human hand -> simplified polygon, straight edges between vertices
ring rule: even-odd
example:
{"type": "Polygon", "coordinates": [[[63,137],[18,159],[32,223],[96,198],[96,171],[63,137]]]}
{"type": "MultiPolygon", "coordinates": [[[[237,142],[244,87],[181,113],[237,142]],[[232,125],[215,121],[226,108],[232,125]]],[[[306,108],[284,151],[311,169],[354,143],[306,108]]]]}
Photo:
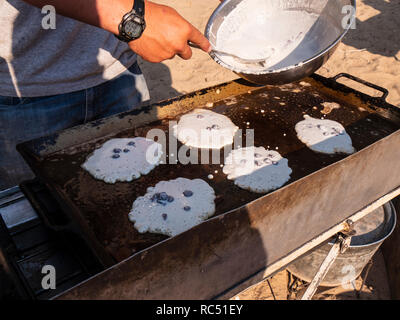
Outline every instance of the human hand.
{"type": "Polygon", "coordinates": [[[191,58],[192,51],[188,44],[188,41],[198,45],[203,51],[208,52],[211,50],[211,45],[205,36],[180,15],[177,11],[170,7],[154,3],[149,1],[145,1],[145,12],[146,28],[140,38],[129,43],[130,48],[144,59],[150,62],[159,62],[172,58],[177,55],[186,60],[191,58]]]}

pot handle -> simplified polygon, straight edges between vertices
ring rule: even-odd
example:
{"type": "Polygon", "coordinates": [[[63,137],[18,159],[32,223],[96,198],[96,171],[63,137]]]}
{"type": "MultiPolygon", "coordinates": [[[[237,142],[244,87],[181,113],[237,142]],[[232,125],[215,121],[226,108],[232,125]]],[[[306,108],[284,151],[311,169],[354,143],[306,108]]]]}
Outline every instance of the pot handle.
{"type": "Polygon", "coordinates": [[[363,80],[359,78],[346,73],[341,73],[331,78],[332,80],[336,81],[341,78],[347,78],[354,81],[381,92],[384,94],[380,97],[376,97],[376,99],[380,99],[384,101],[385,101],[389,94],[388,90],[377,85],[371,83],[367,81],[363,80]]]}

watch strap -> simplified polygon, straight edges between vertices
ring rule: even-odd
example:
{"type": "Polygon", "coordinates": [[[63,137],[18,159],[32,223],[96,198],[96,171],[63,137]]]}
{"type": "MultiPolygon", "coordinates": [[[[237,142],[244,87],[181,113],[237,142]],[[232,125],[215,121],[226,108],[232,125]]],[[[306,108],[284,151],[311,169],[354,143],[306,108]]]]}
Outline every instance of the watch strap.
{"type": "Polygon", "coordinates": [[[145,13],[145,5],[144,0],[135,0],[134,3],[133,9],[136,13],[142,17],[144,17],[145,13]]]}

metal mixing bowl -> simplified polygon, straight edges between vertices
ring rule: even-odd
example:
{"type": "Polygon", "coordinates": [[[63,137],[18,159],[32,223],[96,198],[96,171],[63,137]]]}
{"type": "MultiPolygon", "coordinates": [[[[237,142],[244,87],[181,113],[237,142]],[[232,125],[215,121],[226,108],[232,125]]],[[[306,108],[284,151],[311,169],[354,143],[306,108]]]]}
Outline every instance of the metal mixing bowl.
{"type": "MultiPolygon", "coordinates": [[[[330,57],[334,52],[342,39],[351,27],[355,18],[355,11],[356,5],[355,0],[264,0],[263,5],[263,11],[266,7],[271,12],[279,12],[287,10],[291,10],[310,13],[317,15],[316,21],[311,28],[302,25],[301,21],[294,21],[280,20],[281,25],[273,25],[274,30],[278,30],[284,25],[293,29],[293,33],[301,31],[306,36],[291,54],[281,62],[272,67],[261,70],[256,73],[235,71],[235,68],[225,62],[216,54],[212,52],[210,54],[215,61],[224,67],[233,71],[243,78],[251,82],[258,84],[284,84],[294,82],[310,75],[322,66],[330,57]]],[[[205,34],[213,46],[216,47],[218,31],[225,18],[229,15],[242,0],[226,0],[218,6],[210,18],[207,24],[205,34]]]]}

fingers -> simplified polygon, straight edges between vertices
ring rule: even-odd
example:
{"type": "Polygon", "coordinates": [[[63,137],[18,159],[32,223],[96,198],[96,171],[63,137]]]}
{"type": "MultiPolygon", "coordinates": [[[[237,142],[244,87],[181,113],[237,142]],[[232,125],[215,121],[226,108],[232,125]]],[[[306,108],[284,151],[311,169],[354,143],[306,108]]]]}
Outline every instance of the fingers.
{"type": "Polygon", "coordinates": [[[192,56],[192,51],[190,47],[188,46],[190,45],[185,45],[185,47],[179,52],[178,53],[178,54],[181,58],[185,60],[189,60],[192,56]]]}
{"type": "Polygon", "coordinates": [[[192,26],[192,29],[190,35],[189,33],[189,38],[188,40],[199,46],[202,50],[206,52],[210,52],[211,48],[211,46],[208,40],[199,30],[192,26]]]}

